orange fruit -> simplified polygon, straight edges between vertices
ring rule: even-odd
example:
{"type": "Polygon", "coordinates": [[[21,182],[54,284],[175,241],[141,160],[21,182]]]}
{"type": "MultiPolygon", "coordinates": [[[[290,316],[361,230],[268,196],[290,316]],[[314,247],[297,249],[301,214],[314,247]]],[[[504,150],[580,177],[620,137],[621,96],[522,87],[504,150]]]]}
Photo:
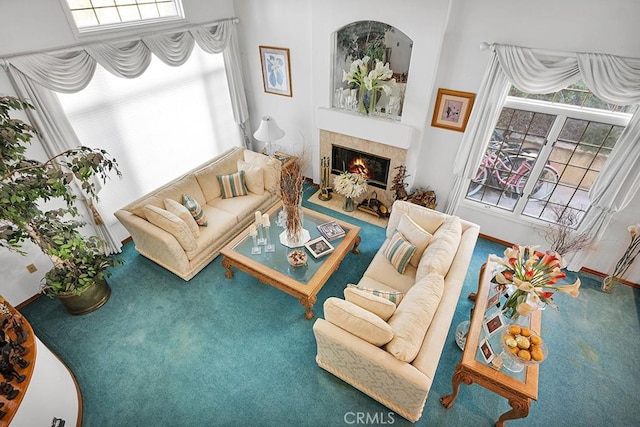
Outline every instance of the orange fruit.
{"type": "Polygon", "coordinates": [[[509,333],[513,335],[517,335],[521,333],[521,329],[520,326],[516,325],[511,325],[509,328],[509,333]]]}
{"type": "Polygon", "coordinates": [[[514,347],[509,348],[510,351],[514,354],[518,354],[518,353],[520,350],[521,349],[516,346],[514,347]]]}
{"type": "Polygon", "coordinates": [[[531,336],[532,333],[530,329],[526,327],[522,327],[521,330],[520,334],[525,337],[527,337],[531,336]]]}
{"type": "Polygon", "coordinates": [[[503,338],[504,342],[506,342],[510,339],[514,339],[515,341],[515,336],[511,334],[505,334],[505,336],[503,338]]]}
{"type": "Polygon", "coordinates": [[[544,359],[544,355],[541,348],[540,347],[536,347],[532,349],[530,353],[532,359],[539,362],[543,360],[544,359]]]}
{"type": "Polygon", "coordinates": [[[519,358],[524,359],[522,360],[530,361],[532,357],[531,353],[527,350],[521,349],[523,350],[519,350],[517,354],[519,358]]]}
{"type": "Polygon", "coordinates": [[[542,340],[540,336],[536,335],[531,335],[529,339],[532,345],[540,345],[542,342],[542,340]]]}

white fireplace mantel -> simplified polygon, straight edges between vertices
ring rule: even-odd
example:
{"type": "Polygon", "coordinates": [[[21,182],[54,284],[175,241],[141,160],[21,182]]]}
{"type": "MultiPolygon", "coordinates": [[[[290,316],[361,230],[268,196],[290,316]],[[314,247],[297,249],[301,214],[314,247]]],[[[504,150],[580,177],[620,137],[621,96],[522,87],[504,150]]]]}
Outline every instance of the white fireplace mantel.
{"type": "Polygon", "coordinates": [[[353,113],[336,109],[332,109],[324,107],[319,107],[317,113],[317,124],[319,129],[325,130],[355,137],[408,150],[410,148],[413,134],[413,127],[409,125],[386,119],[363,116],[357,113],[353,113]]]}

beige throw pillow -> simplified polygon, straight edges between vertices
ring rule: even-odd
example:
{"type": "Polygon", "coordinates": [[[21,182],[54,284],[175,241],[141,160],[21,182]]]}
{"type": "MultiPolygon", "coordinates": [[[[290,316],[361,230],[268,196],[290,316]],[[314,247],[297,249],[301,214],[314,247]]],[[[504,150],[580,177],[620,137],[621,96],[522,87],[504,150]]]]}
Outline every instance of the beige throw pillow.
{"type": "Polygon", "coordinates": [[[379,316],[382,320],[387,321],[396,309],[396,305],[392,302],[385,298],[371,294],[371,293],[352,286],[349,286],[344,289],[344,295],[345,299],[379,316]]]}
{"type": "Polygon", "coordinates": [[[250,150],[244,150],[244,160],[249,163],[263,167],[264,184],[264,188],[271,193],[274,194],[278,191],[281,175],[281,162],[275,158],[271,158],[263,154],[254,152],[250,150]]]}
{"type": "Polygon", "coordinates": [[[195,220],[187,208],[179,202],[168,198],[164,200],[164,205],[166,210],[172,213],[177,216],[185,222],[191,229],[195,237],[199,237],[200,233],[199,227],[195,220]]]}
{"type": "Polygon", "coordinates": [[[444,288],[444,280],[442,276],[436,273],[430,273],[411,287],[388,322],[396,334],[386,346],[386,350],[399,360],[410,363],[415,359],[421,347],[427,331],[440,302],[444,288]]]}
{"type": "Polygon", "coordinates": [[[394,333],[390,326],[379,317],[372,313],[350,302],[334,297],[330,297],[325,302],[323,306],[326,320],[360,338],[374,345],[379,347],[389,342],[393,338],[394,333]]]}
{"type": "Polygon", "coordinates": [[[187,251],[191,251],[197,249],[197,243],[194,235],[190,228],[182,219],[168,211],[152,205],[146,205],[143,210],[148,221],[173,235],[182,247],[187,251]]]}
{"type": "Polygon", "coordinates": [[[253,164],[247,162],[242,160],[237,160],[237,167],[239,172],[241,170],[245,172],[245,181],[248,191],[252,193],[260,195],[264,194],[264,174],[263,167],[253,164]]]}
{"type": "Polygon", "coordinates": [[[432,242],[426,248],[418,266],[416,273],[417,280],[430,272],[436,272],[444,276],[446,276],[456,254],[461,240],[462,228],[460,218],[452,216],[447,219],[434,234],[432,242]]]}
{"type": "Polygon", "coordinates": [[[410,264],[417,268],[424,251],[432,240],[433,236],[414,221],[407,214],[403,214],[399,222],[397,230],[401,232],[410,243],[416,247],[416,249],[410,260],[410,264]]]}

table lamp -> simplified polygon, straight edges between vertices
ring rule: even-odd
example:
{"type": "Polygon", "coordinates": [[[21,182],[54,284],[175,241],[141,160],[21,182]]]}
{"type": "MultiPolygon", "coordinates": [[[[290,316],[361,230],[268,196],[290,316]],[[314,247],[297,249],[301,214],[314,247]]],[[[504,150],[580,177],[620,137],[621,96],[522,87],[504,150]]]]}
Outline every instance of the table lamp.
{"type": "Polygon", "coordinates": [[[261,121],[259,128],[255,131],[254,136],[258,141],[265,143],[266,152],[269,157],[273,157],[274,151],[272,143],[277,140],[281,139],[285,134],[283,130],[279,128],[275,121],[272,117],[268,116],[264,116],[261,121]]]}

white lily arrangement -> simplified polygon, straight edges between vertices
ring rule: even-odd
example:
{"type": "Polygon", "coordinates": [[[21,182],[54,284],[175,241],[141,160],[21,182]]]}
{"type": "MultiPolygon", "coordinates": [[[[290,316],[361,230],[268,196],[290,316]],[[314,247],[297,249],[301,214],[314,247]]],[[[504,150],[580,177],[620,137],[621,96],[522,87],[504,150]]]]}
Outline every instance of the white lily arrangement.
{"type": "Polygon", "coordinates": [[[372,98],[369,105],[375,105],[375,98],[377,93],[382,89],[387,96],[391,94],[396,84],[396,80],[392,78],[393,72],[389,67],[389,63],[383,63],[377,58],[373,64],[369,56],[365,56],[361,59],[357,59],[352,62],[348,73],[343,70],[343,82],[354,83],[360,89],[361,105],[365,90],[371,92],[372,98]]]}
{"type": "Polygon", "coordinates": [[[358,173],[344,172],[334,178],[334,191],[348,198],[355,198],[359,196],[367,190],[367,182],[363,175],[358,173]]]}
{"type": "Polygon", "coordinates": [[[628,230],[631,236],[631,240],[625,251],[617,263],[612,274],[613,282],[622,280],[622,277],[634,261],[640,252],[640,223],[628,227],[628,230]]]}

